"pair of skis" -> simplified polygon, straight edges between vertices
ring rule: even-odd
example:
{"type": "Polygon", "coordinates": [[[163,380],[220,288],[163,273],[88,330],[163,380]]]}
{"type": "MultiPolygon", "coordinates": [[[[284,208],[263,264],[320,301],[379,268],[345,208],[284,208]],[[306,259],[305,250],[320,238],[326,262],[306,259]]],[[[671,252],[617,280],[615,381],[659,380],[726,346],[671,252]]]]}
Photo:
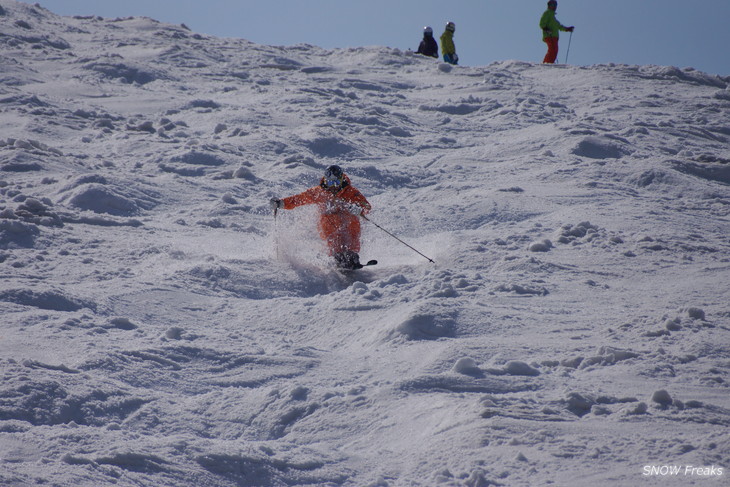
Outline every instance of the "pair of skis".
{"type": "Polygon", "coordinates": [[[371,266],[379,264],[377,260],[369,260],[366,264],[359,263],[351,267],[337,267],[337,270],[343,272],[349,272],[361,269],[367,266],[371,266]]]}

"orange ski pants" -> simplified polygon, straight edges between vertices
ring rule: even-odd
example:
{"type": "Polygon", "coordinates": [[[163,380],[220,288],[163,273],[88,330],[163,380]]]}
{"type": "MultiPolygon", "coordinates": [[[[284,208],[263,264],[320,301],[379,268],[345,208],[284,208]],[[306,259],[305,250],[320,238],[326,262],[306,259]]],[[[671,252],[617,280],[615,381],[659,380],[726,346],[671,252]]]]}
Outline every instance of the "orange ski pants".
{"type": "Polygon", "coordinates": [[[358,217],[348,212],[338,212],[331,214],[321,214],[319,222],[319,232],[321,237],[327,244],[329,255],[333,255],[346,250],[350,250],[359,253],[360,249],[360,243],[361,225],[358,217]]]}

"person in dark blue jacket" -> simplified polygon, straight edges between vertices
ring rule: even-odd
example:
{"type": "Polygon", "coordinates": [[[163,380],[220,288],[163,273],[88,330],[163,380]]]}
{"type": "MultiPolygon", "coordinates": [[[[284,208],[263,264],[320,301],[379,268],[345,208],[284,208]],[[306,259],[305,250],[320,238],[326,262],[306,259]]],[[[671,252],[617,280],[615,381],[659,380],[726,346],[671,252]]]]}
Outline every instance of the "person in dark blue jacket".
{"type": "Polygon", "coordinates": [[[428,56],[438,58],[438,45],[433,36],[433,31],[430,26],[426,26],[423,30],[423,38],[416,53],[428,56]]]}

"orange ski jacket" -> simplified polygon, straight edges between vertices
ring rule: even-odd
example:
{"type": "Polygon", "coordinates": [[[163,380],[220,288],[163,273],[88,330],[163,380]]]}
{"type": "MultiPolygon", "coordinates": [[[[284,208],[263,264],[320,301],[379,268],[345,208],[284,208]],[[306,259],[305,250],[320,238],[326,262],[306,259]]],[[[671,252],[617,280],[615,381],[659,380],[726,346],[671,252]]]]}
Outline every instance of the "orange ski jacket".
{"type": "Polygon", "coordinates": [[[359,252],[360,248],[360,236],[361,230],[358,215],[363,215],[370,211],[371,205],[358,189],[352,186],[348,177],[344,174],[342,187],[336,193],[325,188],[323,178],[319,185],[311,188],[299,194],[288,197],[282,199],[283,208],[287,210],[310,204],[317,205],[319,212],[319,220],[318,227],[320,235],[327,244],[330,255],[347,250],[359,252]]]}

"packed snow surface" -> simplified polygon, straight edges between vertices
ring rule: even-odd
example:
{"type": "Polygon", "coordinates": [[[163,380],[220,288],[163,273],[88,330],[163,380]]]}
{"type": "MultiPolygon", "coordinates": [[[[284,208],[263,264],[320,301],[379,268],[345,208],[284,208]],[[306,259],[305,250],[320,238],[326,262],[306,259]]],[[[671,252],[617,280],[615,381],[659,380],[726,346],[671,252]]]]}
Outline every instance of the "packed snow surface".
{"type": "Polygon", "coordinates": [[[455,67],[399,49],[374,47],[326,50],[310,45],[275,47],[202,35],[147,18],[60,17],[39,6],[1,0],[0,13],[0,483],[4,486],[441,486],[728,485],[730,462],[730,79],[685,68],[617,65],[578,67],[505,61],[482,67],[455,67]],[[370,219],[431,259],[424,258],[365,220],[361,258],[380,263],[349,276],[333,270],[317,234],[314,210],[305,207],[273,216],[267,202],[315,186],[326,166],[339,163],[374,206],[370,219]]]}

